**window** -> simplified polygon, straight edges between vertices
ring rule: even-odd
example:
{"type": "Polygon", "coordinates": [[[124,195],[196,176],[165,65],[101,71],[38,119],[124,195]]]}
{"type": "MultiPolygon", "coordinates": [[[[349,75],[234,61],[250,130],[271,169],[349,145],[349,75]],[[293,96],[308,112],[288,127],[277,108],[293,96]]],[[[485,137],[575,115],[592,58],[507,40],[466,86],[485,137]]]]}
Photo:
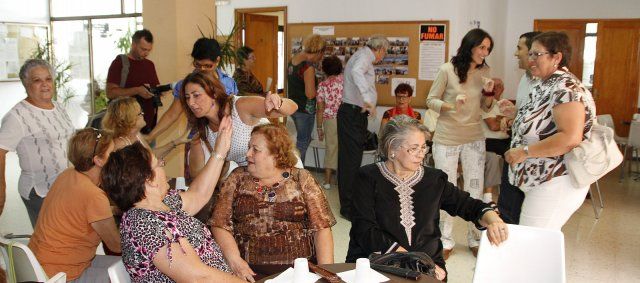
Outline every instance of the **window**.
{"type": "Polygon", "coordinates": [[[593,85],[593,78],[595,63],[596,51],[597,37],[597,33],[598,23],[586,23],[586,30],[584,47],[583,60],[583,69],[582,82],[587,88],[591,89],[593,85]]]}
{"type": "Polygon", "coordinates": [[[106,107],[106,99],[105,86],[108,69],[112,60],[119,54],[128,52],[128,46],[121,50],[119,42],[130,37],[137,30],[142,28],[142,0],[105,0],[97,1],[75,0],[50,0],[53,49],[53,53],[57,61],[68,64],[71,79],[67,86],[70,94],[63,98],[74,124],[78,128],[84,127],[90,115],[98,112],[106,107]]]}

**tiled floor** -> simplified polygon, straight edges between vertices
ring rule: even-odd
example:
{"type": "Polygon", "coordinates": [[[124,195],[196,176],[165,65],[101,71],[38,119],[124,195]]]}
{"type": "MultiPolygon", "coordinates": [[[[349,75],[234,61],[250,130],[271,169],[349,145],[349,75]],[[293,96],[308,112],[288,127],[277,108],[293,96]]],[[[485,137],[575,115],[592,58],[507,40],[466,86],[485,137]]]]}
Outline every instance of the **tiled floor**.
{"type": "MultiPolygon", "coordinates": [[[[605,207],[599,220],[595,219],[590,200],[586,201],[563,228],[565,235],[567,282],[640,282],[640,227],[640,183],[628,178],[619,184],[617,177],[620,171],[616,171],[600,181],[605,207]]],[[[0,233],[32,233],[24,205],[17,194],[18,166],[16,154],[10,152],[7,156],[7,168],[6,173],[8,193],[5,208],[0,220],[0,233]]],[[[450,274],[450,282],[471,282],[475,265],[475,259],[467,248],[465,239],[466,227],[461,219],[456,219],[454,233],[457,245],[447,264],[450,274]]],[[[333,228],[336,262],[344,262],[349,239],[350,223],[339,216],[338,188],[334,186],[331,190],[327,190],[326,193],[338,222],[333,228]]]]}

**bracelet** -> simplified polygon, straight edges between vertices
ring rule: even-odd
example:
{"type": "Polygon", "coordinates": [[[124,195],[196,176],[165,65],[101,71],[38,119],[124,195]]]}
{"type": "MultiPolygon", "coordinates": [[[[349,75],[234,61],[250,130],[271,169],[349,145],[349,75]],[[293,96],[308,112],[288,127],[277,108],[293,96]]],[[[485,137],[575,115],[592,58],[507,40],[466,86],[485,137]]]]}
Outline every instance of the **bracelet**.
{"type": "Polygon", "coordinates": [[[526,145],[523,147],[523,151],[524,151],[526,156],[528,157],[530,155],[528,145],[526,145]]]}
{"type": "Polygon", "coordinates": [[[223,160],[225,159],[225,157],[214,151],[211,155],[212,157],[216,159],[223,160]]]}

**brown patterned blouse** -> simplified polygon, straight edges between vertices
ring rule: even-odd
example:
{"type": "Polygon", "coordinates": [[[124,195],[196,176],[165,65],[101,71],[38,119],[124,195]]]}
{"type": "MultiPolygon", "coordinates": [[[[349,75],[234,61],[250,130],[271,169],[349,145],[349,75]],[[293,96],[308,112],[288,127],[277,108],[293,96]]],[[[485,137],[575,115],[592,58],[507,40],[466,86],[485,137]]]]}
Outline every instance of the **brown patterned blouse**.
{"type": "Polygon", "coordinates": [[[292,264],[294,259],[302,257],[310,259],[314,259],[316,255],[314,245],[314,233],[319,230],[333,226],[336,222],[323,192],[318,183],[307,170],[292,168],[290,177],[274,190],[275,196],[268,197],[272,191],[258,192],[252,176],[247,172],[246,167],[240,167],[233,171],[221,188],[220,197],[216,203],[209,224],[213,227],[219,227],[232,233],[238,245],[241,257],[251,264],[292,264]]]}
{"type": "Polygon", "coordinates": [[[265,93],[262,85],[252,72],[244,70],[238,67],[234,72],[233,77],[238,87],[239,93],[240,96],[249,95],[259,95],[264,97],[265,93]]]}

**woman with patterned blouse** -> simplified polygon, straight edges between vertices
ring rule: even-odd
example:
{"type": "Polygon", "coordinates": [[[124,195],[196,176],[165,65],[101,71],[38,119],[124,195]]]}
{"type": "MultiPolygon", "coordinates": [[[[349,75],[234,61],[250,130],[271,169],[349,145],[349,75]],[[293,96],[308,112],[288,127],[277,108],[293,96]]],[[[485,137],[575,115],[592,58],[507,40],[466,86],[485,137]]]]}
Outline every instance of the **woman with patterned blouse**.
{"type": "Polygon", "coordinates": [[[569,175],[563,156],[589,136],[596,114],[593,97],[576,76],[567,70],[571,56],[571,48],[568,37],[565,33],[553,32],[546,32],[535,37],[528,54],[531,73],[536,79],[532,83],[528,101],[519,109],[512,128],[513,134],[510,150],[505,153],[505,160],[511,164],[509,174],[510,183],[518,187],[526,193],[520,216],[520,225],[540,227],[560,230],[574,212],[578,209],[585,199],[589,186],[577,189],[571,184],[569,175]]]}
{"type": "Polygon", "coordinates": [[[293,144],[284,126],[267,124],[254,127],[247,154],[248,166],[235,169],[224,183],[210,220],[214,237],[219,242],[225,257],[232,271],[242,279],[252,282],[265,276],[280,272],[291,266],[296,258],[306,258],[319,264],[333,264],[333,241],[331,228],[336,222],[323,192],[319,185],[307,170],[293,168],[298,160],[293,153],[293,144]]]}
{"type": "Polygon", "coordinates": [[[255,75],[252,73],[252,69],[255,65],[256,58],[252,48],[246,46],[242,46],[236,52],[239,67],[234,71],[233,78],[236,82],[239,91],[239,95],[254,95],[265,96],[265,91],[262,85],[255,75]]]}
{"type": "Polygon", "coordinates": [[[318,85],[317,100],[316,125],[319,141],[325,141],[326,148],[324,162],[325,173],[323,186],[326,190],[331,188],[332,171],[337,170],[338,155],[337,114],[339,107],[342,102],[344,78],[342,72],[343,67],[342,63],[336,55],[325,58],[322,62],[322,69],[328,77],[318,85]]]}
{"type": "Polygon", "coordinates": [[[469,193],[458,189],[447,179],[447,175],[441,170],[421,166],[428,149],[426,144],[427,128],[416,120],[405,115],[400,115],[393,118],[383,127],[378,153],[385,161],[360,167],[356,182],[353,203],[354,207],[347,262],[355,262],[358,258],[367,257],[374,252],[385,252],[395,243],[399,244],[398,252],[407,251],[425,252],[436,262],[436,279],[443,280],[446,275],[445,262],[443,258],[443,246],[440,239],[441,233],[439,227],[440,209],[474,223],[478,227],[487,227],[487,236],[492,244],[497,245],[506,240],[508,236],[507,226],[489,206],[481,201],[470,197],[469,193]]]}
{"type": "Polygon", "coordinates": [[[410,105],[413,94],[413,89],[410,84],[404,83],[399,83],[394,90],[396,102],[396,106],[385,111],[382,118],[381,123],[380,129],[382,130],[388,121],[392,118],[398,115],[406,115],[412,118],[422,122],[422,118],[420,112],[414,110],[410,105]]]}
{"type": "Polygon", "coordinates": [[[224,156],[229,152],[231,135],[231,123],[229,117],[225,117],[221,123],[219,132],[221,137],[215,144],[215,150],[200,175],[193,180],[188,191],[180,192],[170,188],[163,168],[164,164],[138,141],[112,153],[102,171],[102,180],[103,188],[120,209],[124,212],[120,229],[123,262],[133,282],[244,282],[232,275],[219,247],[204,224],[193,217],[210,199],[224,162],[224,156]]]}

